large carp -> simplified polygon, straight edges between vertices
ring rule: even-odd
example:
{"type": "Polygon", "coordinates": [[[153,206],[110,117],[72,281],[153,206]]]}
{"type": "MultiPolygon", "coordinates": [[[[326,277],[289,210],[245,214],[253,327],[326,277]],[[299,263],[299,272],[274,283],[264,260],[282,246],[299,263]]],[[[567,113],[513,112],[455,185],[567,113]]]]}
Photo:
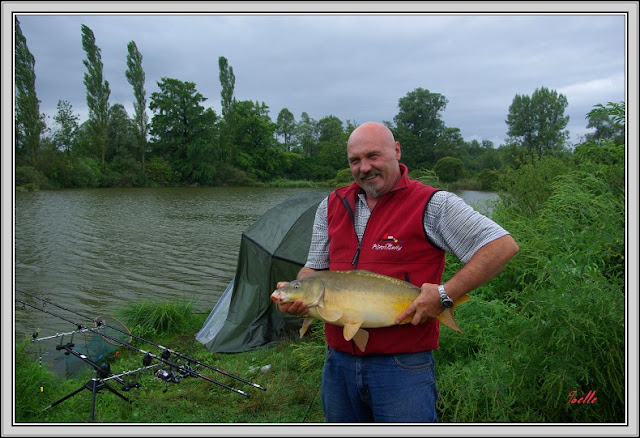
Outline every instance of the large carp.
{"type": "MultiPolygon", "coordinates": [[[[353,340],[361,351],[365,351],[369,335],[365,328],[385,327],[395,325],[395,319],[420,295],[420,288],[408,282],[363,270],[339,271],[325,271],[318,272],[291,282],[273,292],[270,297],[272,301],[281,303],[299,301],[304,302],[309,310],[300,330],[300,338],[305,334],[313,319],[316,319],[343,327],[343,335],[346,340],[353,340]]],[[[461,331],[455,322],[451,308],[439,314],[437,318],[440,322],[457,331],[461,331]]],[[[454,307],[468,300],[468,294],[454,302],[454,307]]],[[[405,324],[411,322],[411,316],[400,323],[405,324]]]]}

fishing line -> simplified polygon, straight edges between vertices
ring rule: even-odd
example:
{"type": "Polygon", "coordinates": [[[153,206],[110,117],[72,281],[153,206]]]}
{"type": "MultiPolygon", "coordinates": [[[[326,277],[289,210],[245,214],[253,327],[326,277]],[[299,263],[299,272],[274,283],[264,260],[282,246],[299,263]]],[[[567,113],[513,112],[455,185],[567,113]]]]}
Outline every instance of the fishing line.
{"type": "MultiPolygon", "coordinates": [[[[123,346],[123,343],[127,343],[132,341],[132,336],[131,332],[124,323],[113,317],[106,315],[100,315],[94,319],[96,329],[102,327],[113,330],[124,335],[126,337],[118,342],[114,341],[109,338],[102,335],[99,335],[108,343],[115,346],[123,346]],[[112,326],[110,326],[107,322],[121,326],[123,329],[116,328],[112,326]]],[[[112,337],[115,338],[119,338],[118,334],[113,334],[112,337]]]]}
{"type": "MultiPolygon", "coordinates": [[[[133,334],[127,329],[126,333],[122,329],[104,324],[104,326],[156,347],[159,349],[163,350],[163,356],[169,354],[173,354],[189,362],[200,365],[224,375],[266,392],[267,389],[257,384],[218,368],[214,367],[176,351],[163,346],[133,334]]],[[[52,305],[75,314],[83,318],[96,322],[97,319],[92,318],[65,307],[44,299],[33,295],[17,288],[16,291],[20,292],[26,295],[41,301],[52,305]]],[[[121,322],[120,324],[126,328],[121,322]]]]}

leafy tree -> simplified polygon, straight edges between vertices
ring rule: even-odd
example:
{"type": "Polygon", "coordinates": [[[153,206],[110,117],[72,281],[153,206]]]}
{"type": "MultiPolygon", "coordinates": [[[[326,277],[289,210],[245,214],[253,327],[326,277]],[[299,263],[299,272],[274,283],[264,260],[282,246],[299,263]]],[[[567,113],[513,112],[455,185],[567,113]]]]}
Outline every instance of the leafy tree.
{"type": "Polygon", "coordinates": [[[86,87],[87,93],[86,97],[89,110],[89,118],[94,140],[99,151],[101,151],[101,164],[104,169],[107,145],[109,113],[109,102],[110,90],[108,81],[103,80],[103,64],[101,60],[101,50],[97,47],[94,34],[90,28],[83,24],[81,25],[82,33],[82,45],[87,57],[83,62],[88,71],[84,75],[84,83],[86,87]]]}
{"type": "Polygon", "coordinates": [[[509,127],[508,132],[509,137],[508,141],[528,151],[530,155],[540,157],[545,154],[560,152],[564,148],[569,134],[565,129],[570,118],[563,115],[568,104],[565,96],[545,87],[535,90],[532,96],[522,95],[516,95],[510,107],[506,122],[509,127]]]}
{"type": "Polygon", "coordinates": [[[59,100],[57,106],[58,112],[53,118],[58,124],[59,128],[54,135],[54,139],[57,145],[62,148],[67,155],[70,155],[71,149],[78,126],[79,115],[73,113],[71,102],[59,100]]]}
{"type": "Polygon", "coordinates": [[[215,176],[214,164],[218,153],[215,127],[217,122],[217,117],[211,108],[206,109],[200,104],[207,99],[197,91],[194,83],[165,77],[157,83],[160,90],[151,94],[150,108],[154,114],[152,118],[150,132],[153,138],[154,153],[170,162],[185,181],[197,182],[212,181],[215,176]]]}
{"type": "Polygon", "coordinates": [[[222,162],[230,162],[234,160],[235,146],[232,140],[231,125],[231,114],[234,110],[235,100],[233,96],[235,83],[235,76],[232,68],[229,64],[226,58],[221,56],[218,60],[219,70],[219,79],[222,87],[221,94],[221,102],[222,120],[220,126],[220,141],[223,152],[222,162]]]}
{"type": "Polygon", "coordinates": [[[137,138],[138,150],[138,155],[141,163],[143,173],[145,169],[145,157],[147,145],[148,121],[148,116],[146,110],[146,92],[144,88],[145,78],[145,73],[142,67],[142,57],[134,41],[128,42],[127,68],[125,74],[129,83],[132,85],[135,97],[134,106],[135,133],[137,138]]]}
{"type": "Polygon", "coordinates": [[[399,113],[393,118],[396,125],[394,135],[401,144],[403,153],[403,161],[411,168],[417,168],[426,164],[430,165],[435,162],[435,151],[438,139],[444,131],[445,125],[441,117],[441,112],[445,110],[448,100],[442,95],[422,88],[417,88],[398,100],[399,113]]]}
{"type": "Polygon", "coordinates": [[[625,140],[625,103],[610,102],[605,106],[601,104],[595,105],[593,109],[587,114],[588,123],[587,128],[596,128],[595,132],[586,135],[586,140],[597,143],[605,142],[606,140],[610,140],[617,144],[624,144],[625,140]]]}
{"type": "Polygon", "coordinates": [[[460,159],[452,157],[444,157],[437,161],[434,167],[434,170],[438,177],[440,181],[445,182],[452,182],[456,181],[460,179],[464,176],[465,169],[464,164],[460,159]]]}
{"type": "MultiPolygon", "coordinates": [[[[348,139],[348,138],[351,134],[357,127],[358,126],[355,121],[348,119],[347,119],[345,123],[346,123],[345,132],[345,138],[348,139]]],[[[392,125],[391,127],[389,123],[386,123],[387,127],[389,127],[389,129],[393,130],[393,126],[392,125]]]]}
{"type": "Polygon", "coordinates": [[[323,166],[327,168],[326,172],[330,177],[334,176],[336,171],[344,169],[347,165],[346,142],[347,138],[342,121],[335,116],[326,116],[319,120],[317,124],[318,138],[318,165],[323,166]]]}
{"type": "Polygon", "coordinates": [[[109,124],[107,158],[110,160],[116,157],[128,157],[135,158],[136,145],[135,128],[134,124],[128,116],[127,112],[122,104],[115,104],[110,107],[109,113],[109,124]]]}
{"type": "Polygon", "coordinates": [[[225,57],[221,56],[218,61],[219,67],[219,77],[222,88],[221,93],[221,97],[222,117],[226,118],[230,111],[234,98],[233,98],[235,82],[235,76],[233,72],[233,68],[229,65],[228,61],[225,57]]]}
{"type": "Polygon", "coordinates": [[[255,173],[262,178],[270,178],[280,173],[279,157],[275,147],[276,143],[274,135],[275,127],[269,116],[269,109],[267,104],[250,101],[236,101],[229,120],[230,134],[229,140],[235,145],[237,152],[233,164],[244,170],[255,173]]]}
{"type": "Polygon", "coordinates": [[[318,151],[318,124],[316,120],[312,118],[305,112],[303,112],[299,121],[296,125],[296,136],[303,150],[309,158],[317,155],[318,151]]]}
{"type": "Polygon", "coordinates": [[[287,108],[283,108],[279,113],[277,118],[276,127],[276,134],[280,135],[283,137],[286,150],[291,151],[293,148],[293,142],[296,122],[293,113],[287,108]]]}
{"type": "Polygon", "coordinates": [[[196,138],[187,145],[186,156],[186,160],[180,170],[189,182],[210,185],[216,183],[217,173],[216,158],[219,154],[218,145],[217,130],[216,130],[218,118],[212,108],[205,109],[200,118],[201,125],[198,130],[199,132],[196,138]]]}
{"type": "Polygon", "coordinates": [[[434,159],[439,160],[445,157],[456,157],[461,159],[468,154],[468,146],[462,136],[459,128],[445,128],[436,140],[434,151],[434,159]]]}
{"type": "Polygon", "coordinates": [[[483,169],[496,170],[502,167],[503,163],[502,154],[501,156],[500,150],[493,147],[493,143],[489,141],[483,141],[483,148],[481,153],[475,159],[477,163],[478,169],[483,169]]]}
{"type": "Polygon", "coordinates": [[[492,191],[499,190],[500,186],[500,173],[496,170],[485,169],[478,173],[477,178],[480,182],[483,190],[492,191]]]}
{"type": "Polygon", "coordinates": [[[347,156],[345,142],[320,142],[319,147],[320,148],[318,156],[318,164],[325,166],[331,170],[330,175],[336,174],[334,173],[347,167],[347,156]]]}
{"type": "Polygon", "coordinates": [[[136,129],[135,122],[129,118],[128,114],[125,108],[122,104],[116,103],[109,108],[109,117],[106,158],[107,163],[102,176],[101,185],[105,187],[129,187],[142,185],[140,164],[137,158],[138,144],[136,136],[136,129]]]}
{"type": "Polygon", "coordinates": [[[40,142],[40,137],[45,127],[43,116],[39,112],[39,101],[36,94],[35,85],[35,59],[28,48],[26,39],[22,33],[19,21],[16,17],[15,30],[16,45],[15,50],[15,121],[16,157],[24,156],[29,157],[32,167],[36,166],[40,142]]]}
{"type": "Polygon", "coordinates": [[[343,124],[341,120],[335,116],[326,116],[319,120],[317,124],[318,136],[318,141],[323,142],[340,143],[345,141],[343,124]]]}

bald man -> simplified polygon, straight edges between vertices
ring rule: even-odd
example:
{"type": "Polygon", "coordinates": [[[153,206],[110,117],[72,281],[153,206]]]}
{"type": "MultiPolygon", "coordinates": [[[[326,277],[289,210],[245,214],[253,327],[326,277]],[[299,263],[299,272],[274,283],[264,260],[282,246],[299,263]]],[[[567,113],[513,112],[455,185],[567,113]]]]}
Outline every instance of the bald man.
{"type": "MultiPolygon", "coordinates": [[[[387,126],[374,122],[365,122],[353,131],[347,142],[347,157],[354,181],[351,185],[337,189],[321,202],[316,213],[308,260],[296,278],[301,278],[320,270],[340,270],[363,269],[408,281],[421,288],[421,294],[397,317],[395,326],[369,329],[369,340],[363,352],[353,342],[344,340],[341,327],[325,323],[327,348],[322,377],[322,400],[327,422],[438,422],[436,407],[437,394],[432,351],[438,348],[439,324],[435,318],[464,295],[493,278],[519,250],[512,236],[492,220],[475,211],[454,194],[409,179],[407,167],[401,163],[401,146],[387,126]],[[442,281],[446,252],[454,253],[465,265],[446,282],[442,281]],[[411,324],[398,324],[409,317],[411,324]]],[[[302,316],[309,310],[303,302],[278,304],[282,312],[302,316]]]]}

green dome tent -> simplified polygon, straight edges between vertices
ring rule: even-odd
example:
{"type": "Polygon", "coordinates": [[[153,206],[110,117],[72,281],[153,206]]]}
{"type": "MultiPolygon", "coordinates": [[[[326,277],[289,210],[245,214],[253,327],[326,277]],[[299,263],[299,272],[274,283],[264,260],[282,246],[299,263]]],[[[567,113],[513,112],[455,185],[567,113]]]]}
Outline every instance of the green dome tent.
{"type": "Polygon", "coordinates": [[[242,234],[235,276],[215,306],[201,329],[196,335],[196,340],[205,345],[208,351],[222,353],[234,353],[247,351],[262,347],[278,341],[286,331],[287,327],[300,328],[301,319],[284,314],[277,309],[270,300],[270,296],[277,282],[295,279],[299,270],[306,262],[317,205],[329,194],[325,192],[311,191],[297,193],[271,209],[262,216],[242,234]]]}

